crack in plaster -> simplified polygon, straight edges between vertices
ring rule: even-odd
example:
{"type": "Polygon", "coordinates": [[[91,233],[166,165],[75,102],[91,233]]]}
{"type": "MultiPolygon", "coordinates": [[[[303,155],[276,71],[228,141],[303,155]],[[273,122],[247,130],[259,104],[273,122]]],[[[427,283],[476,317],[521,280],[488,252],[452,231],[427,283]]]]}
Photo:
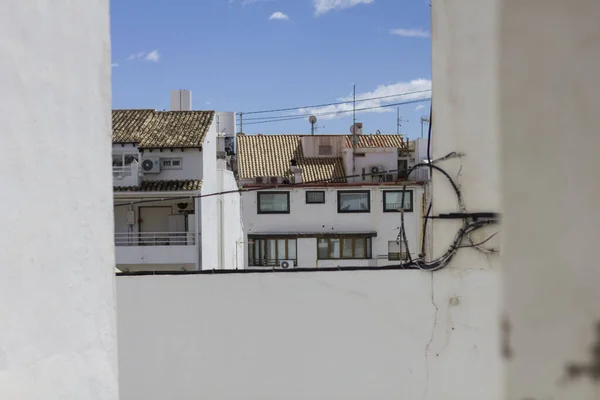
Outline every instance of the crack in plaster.
{"type": "Polygon", "coordinates": [[[428,357],[429,350],[434,339],[435,332],[437,325],[437,320],[439,308],[435,302],[434,293],[434,274],[435,273],[431,272],[431,302],[435,309],[434,315],[434,319],[430,338],[425,348],[426,379],[425,384],[425,389],[422,397],[426,400],[428,391],[429,383],[429,355],[428,357]]]}

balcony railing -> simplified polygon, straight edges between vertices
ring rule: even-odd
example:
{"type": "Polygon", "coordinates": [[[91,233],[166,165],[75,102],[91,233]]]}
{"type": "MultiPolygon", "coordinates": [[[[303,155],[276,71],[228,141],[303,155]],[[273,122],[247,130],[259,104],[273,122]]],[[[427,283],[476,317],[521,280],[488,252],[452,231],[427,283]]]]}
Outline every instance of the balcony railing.
{"type": "Polygon", "coordinates": [[[131,164],[126,166],[113,166],[113,178],[116,179],[122,179],[123,177],[127,177],[132,176],[132,168],[131,164]]]}
{"type": "Polygon", "coordinates": [[[195,232],[144,232],[142,233],[115,233],[115,246],[181,246],[196,245],[195,232]]]}

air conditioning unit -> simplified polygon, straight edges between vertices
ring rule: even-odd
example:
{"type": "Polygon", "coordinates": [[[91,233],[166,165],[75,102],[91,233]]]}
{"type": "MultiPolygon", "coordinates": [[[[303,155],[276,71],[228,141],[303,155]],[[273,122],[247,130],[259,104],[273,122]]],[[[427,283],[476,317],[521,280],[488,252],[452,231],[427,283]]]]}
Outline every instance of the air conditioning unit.
{"type": "Polygon", "coordinates": [[[379,176],[383,174],[383,171],[387,170],[385,168],[385,167],[378,165],[374,165],[369,168],[369,173],[373,176],[379,176]]]}
{"type": "Polygon", "coordinates": [[[270,184],[274,184],[281,183],[282,178],[275,176],[270,176],[268,181],[270,184]]]}
{"type": "Polygon", "coordinates": [[[161,170],[160,158],[158,157],[145,157],[141,163],[141,167],[144,173],[159,173],[161,170]]]}
{"type": "Polygon", "coordinates": [[[391,173],[387,173],[386,175],[385,173],[384,180],[386,182],[392,182],[396,180],[395,175],[391,173]]]}
{"type": "Polygon", "coordinates": [[[262,176],[258,176],[256,177],[255,178],[255,183],[260,184],[264,183],[264,178],[262,176]]]}
{"type": "Polygon", "coordinates": [[[280,260],[279,263],[279,267],[282,269],[290,269],[294,268],[294,260],[280,260]]]}

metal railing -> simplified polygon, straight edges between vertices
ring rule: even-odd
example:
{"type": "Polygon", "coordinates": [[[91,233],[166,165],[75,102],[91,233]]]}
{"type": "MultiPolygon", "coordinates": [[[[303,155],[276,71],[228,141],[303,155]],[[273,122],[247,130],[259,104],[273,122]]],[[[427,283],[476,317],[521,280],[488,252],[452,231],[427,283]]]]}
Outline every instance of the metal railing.
{"type": "Polygon", "coordinates": [[[122,179],[123,177],[127,177],[132,176],[132,169],[133,169],[131,165],[127,165],[125,166],[113,166],[113,178],[116,179],[122,179]]]}
{"type": "Polygon", "coordinates": [[[195,232],[147,232],[139,233],[115,233],[115,246],[180,246],[193,245],[196,243],[195,236],[195,232]]]}

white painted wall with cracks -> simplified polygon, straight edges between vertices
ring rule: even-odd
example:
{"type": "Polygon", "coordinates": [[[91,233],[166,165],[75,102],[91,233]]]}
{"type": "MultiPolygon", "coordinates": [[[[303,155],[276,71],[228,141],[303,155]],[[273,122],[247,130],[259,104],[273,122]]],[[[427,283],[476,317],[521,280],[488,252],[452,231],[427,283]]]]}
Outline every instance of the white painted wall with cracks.
{"type": "MultiPolygon", "coordinates": [[[[117,277],[118,323],[121,400],[174,398],[182,400],[202,398],[219,399],[421,399],[433,399],[443,390],[445,399],[474,399],[482,393],[489,394],[490,388],[474,384],[473,376],[488,382],[487,374],[495,371],[484,368],[479,360],[490,352],[486,333],[488,318],[483,317],[493,305],[486,301],[486,290],[495,275],[485,271],[480,272],[479,281],[468,291],[456,283],[440,284],[439,293],[449,294],[447,298],[437,297],[439,311],[435,341],[431,342],[436,311],[431,301],[430,276],[420,271],[362,271],[358,272],[329,272],[221,275],[117,277]],[[449,366],[447,377],[434,380],[432,375],[449,366]]],[[[454,281],[463,281],[458,274],[454,281]]]]}
{"type": "Polygon", "coordinates": [[[0,85],[2,92],[0,99],[0,144],[5,151],[0,159],[0,178],[3,187],[0,199],[0,398],[25,400],[50,399],[83,399],[114,400],[118,399],[114,281],[114,257],[112,215],[112,179],[110,171],[111,95],[110,72],[109,7],[108,0],[67,1],[63,0],[4,1],[0,15],[0,85]]]}

